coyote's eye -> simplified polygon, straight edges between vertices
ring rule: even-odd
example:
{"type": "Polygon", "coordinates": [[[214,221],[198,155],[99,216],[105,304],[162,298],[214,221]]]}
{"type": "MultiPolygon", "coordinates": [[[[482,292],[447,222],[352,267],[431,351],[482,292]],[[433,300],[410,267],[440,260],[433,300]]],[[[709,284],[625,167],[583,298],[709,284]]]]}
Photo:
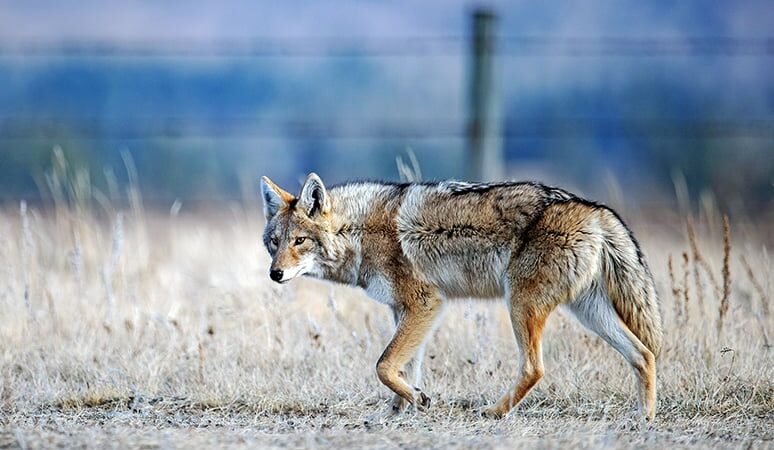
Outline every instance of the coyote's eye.
{"type": "Polygon", "coordinates": [[[304,237],[297,237],[294,242],[294,245],[297,246],[303,244],[306,240],[308,238],[304,237]]]}
{"type": "Polygon", "coordinates": [[[279,242],[277,238],[276,237],[272,237],[271,240],[271,244],[275,247],[277,247],[279,242]]]}

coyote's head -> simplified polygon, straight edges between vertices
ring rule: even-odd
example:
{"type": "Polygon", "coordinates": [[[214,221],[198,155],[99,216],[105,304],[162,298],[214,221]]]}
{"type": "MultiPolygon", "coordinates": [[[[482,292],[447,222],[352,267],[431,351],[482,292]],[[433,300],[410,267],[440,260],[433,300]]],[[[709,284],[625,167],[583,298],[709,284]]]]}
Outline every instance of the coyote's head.
{"type": "Polygon", "coordinates": [[[330,198],[321,180],[315,173],[310,173],[297,197],[278,187],[267,177],[262,177],[261,188],[264,205],[264,213],[267,221],[263,237],[264,243],[272,258],[269,276],[275,282],[284,283],[300,275],[307,274],[321,276],[321,264],[333,258],[330,254],[332,236],[329,230],[330,217],[330,198]]]}

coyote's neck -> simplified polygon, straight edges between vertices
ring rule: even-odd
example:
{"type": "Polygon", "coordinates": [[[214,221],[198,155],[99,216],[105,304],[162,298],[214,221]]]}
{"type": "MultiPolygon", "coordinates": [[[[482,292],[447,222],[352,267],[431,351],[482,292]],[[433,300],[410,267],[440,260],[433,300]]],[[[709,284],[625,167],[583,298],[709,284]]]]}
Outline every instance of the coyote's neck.
{"type": "Polygon", "coordinates": [[[390,195],[393,186],[370,183],[355,183],[332,188],[329,192],[331,203],[331,238],[328,249],[328,256],[323,265],[322,277],[328,280],[353,285],[362,285],[365,267],[363,267],[364,252],[378,251],[376,249],[364,248],[364,242],[366,235],[373,232],[373,224],[387,225],[393,220],[384,221],[374,215],[383,215],[392,216],[388,210],[386,203],[395,197],[390,195]]]}
{"type": "Polygon", "coordinates": [[[373,183],[358,183],[344,185],[332,188],[330,192],[332,203],[331,211],[334,218],[353,227],[361,227],[365,225],[369,218],[374,213],[374,208],[383,203],[389,196],[392,186],[373,183]]]}

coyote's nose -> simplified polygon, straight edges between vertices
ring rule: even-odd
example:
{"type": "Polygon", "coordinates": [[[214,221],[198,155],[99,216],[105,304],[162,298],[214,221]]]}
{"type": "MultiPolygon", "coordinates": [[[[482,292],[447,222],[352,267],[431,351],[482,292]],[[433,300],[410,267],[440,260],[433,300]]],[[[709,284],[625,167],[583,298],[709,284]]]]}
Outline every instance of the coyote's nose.
{"type": "Polygon", "coordinates": [[[276,270],[276,269],[270,271],[270,277],[273,281],[278,282],[282,281],[283,275],[283,271],[281,270],[276,270]]]}

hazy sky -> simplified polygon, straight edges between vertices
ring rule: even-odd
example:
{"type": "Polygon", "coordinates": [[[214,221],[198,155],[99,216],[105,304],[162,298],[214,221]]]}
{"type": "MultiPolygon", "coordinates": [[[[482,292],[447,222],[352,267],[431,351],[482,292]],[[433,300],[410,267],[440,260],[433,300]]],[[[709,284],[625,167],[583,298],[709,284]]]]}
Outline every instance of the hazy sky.
{"type": "MultiPolygon", "coordinates": [[[[319,37],[311,43],[322,47],[340,44],[325,37],[350,38],[355,45],[384,37],[459,36],[468,33],[470,12],[478,2],[440,0],[418,1],[239,1],[200,2],[134,1],[93,1],[26,0],[0,3],[0,44],[24,43],[95,42],[119,45],[137,43],[147,46],[181,43],[194,48],[209,41],[319,37]]],[[[629,2],[606,0],[536,2],[536,0],[483,2],[499,14],[498,34],[502,36],[523,36],[584,38],[627,37],[639,40],[665,39],[679,44],[683,39],[708,38],[755,39],[759,42],[771,42],[774,1],[711,1],[705,0],[629,2]]],[[[379,57],[345,61],[325,57],[260,59],[265,70],[272,70],[278,83],[305,97],[307,107],[327,112],[335,104],[338,111],[353,111],[358,116],[374,110],[382,115],[435,114],[439,109],[455,117],[464,114],[465,51],[450,54],[431,54],[405,58],[379,57]]],[[[677,57],[666,56],[638,58],[621,57],[601,58],[533,53],[519,58],[501,58],[501,83],[506,98],[538,93],[544,104],[547,95],[569,85],[574,90],[583,90],[590,86],[622,86],[640,78],[652,81],[690,78],[691,84],[730,105],[716,109],[719,116],[768,111],[770,99],[760,93],[760,86],[769,86],[773,55],[760,53],[760,47],[756,54],[727,57],[723,53],[677,57]]],[[[282,108],[294,105],[287,97],[277,101],[282,108]]],[[[454,43],[467,49],[466,38],[454,43]]]]}
{"type": "MultiPolygon", "coordinates": [[[[7,43],[32,39],[37,41],[92,40],[123,42],[141,40],[203,40],[232,38],[310,36],[350,36],[457,35],[466,29],[467,11],[480,2],[458,2],[445,0],[419,1],[280,1],[266,2],[244,1],[194,2],[129,1],[45,1],[25,0],[0,3],[0,38],[7,43]]],[[[771,36],[774,1],[709,1],[705,0],[630,2],[595,0],[579,2],[549,2],[519,1],[485,2],[501,12],[503,35],[679,37],[723,36],[760,38],[771,36]]]]}

